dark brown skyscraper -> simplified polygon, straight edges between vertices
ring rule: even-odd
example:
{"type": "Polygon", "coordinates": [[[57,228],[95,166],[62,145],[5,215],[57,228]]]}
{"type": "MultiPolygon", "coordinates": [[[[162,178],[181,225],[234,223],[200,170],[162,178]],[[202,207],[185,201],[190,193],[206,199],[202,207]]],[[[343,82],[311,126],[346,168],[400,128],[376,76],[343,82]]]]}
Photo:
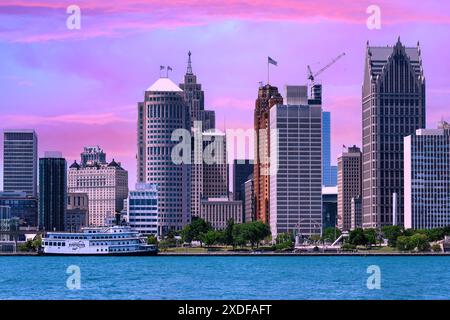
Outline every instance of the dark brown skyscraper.
{"type": "Polygon", "coordinates": [[[364,81],[362,92],[363,181],[363,197],[362,202],[363,219],[362,223],[364,228],[379,227],[392,224],[394,211],[397,211],[397,221],[399,225],[403,225],[403,199],[404,195],[403,186],[404,175],[403,166],[403,141],[404,137],[414,133],[416,129],[425,127],[425,84],[420,47],[404,47],[399,39],[395,46],[371,47],[367,43],[364,81]],[[397,194],[397,206],[393,205],[394,194],[397,194]]]}
{"type": "Polygon", "coordinates": [[[255,139],[254,144],[255,148],[254,157],[255,161],[254,166],[254,181],[255,209],[256,219],[268,223],[269,221],[269,182],[270,178],[269,173],[269,165],[268,161],[269,157],[270,135],[269,112],[270,108],[276,104],[283,104],[283,97],[278,93],[278,88],[267,84],[267,85],[259,87],[258,93],[258,97],[255,104],[254,119],[255,139]]]}

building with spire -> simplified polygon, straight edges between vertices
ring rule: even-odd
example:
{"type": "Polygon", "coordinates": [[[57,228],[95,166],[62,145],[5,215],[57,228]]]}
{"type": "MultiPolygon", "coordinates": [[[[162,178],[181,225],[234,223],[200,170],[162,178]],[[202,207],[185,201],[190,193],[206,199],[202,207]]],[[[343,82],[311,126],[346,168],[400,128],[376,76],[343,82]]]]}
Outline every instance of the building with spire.
{"type": "Polygon", "coordinates": [[[269,224],[269,185],[270,181],[269,170],[270,125],[269,120],[269,111],[272,106],[283,103],[283,99],[277,87],[266,84],[259,87],[258,92],[258,96],[255,103],[254,118],[254,129],[255,133],[254,146],[254,171],[253,175],[254,179],[255,213],[255,218],[269,224]]]}
{"type": "MultiPolygon", "coordinates": [[[[191,122],[189,108],[186,103],[183,90],[168,78],[158,78],[145,92],[144,101],[138,103],[138,153],[137,157],[138,167],[138,183],[149,183],[157,186],[158,194],[158,213],[159,217],[158,226],[158,234],[164,236],[170,231],[179,231],[191,220],[190,186],[191,182],[191,165],[185,162],[177,163],[172,158],[173,148],[180,142],[172,140],[172,135],[176,129],[190,130],[191,122]]],[[[198,93],[194,97],[201,106],[203,100],[202,94],[198,93]]],[[[189,76],[190,82],[196,79],[189,76]]]]}
{"type": "Polygon", "coordinates": [[[366,51],[364,79],[362,90],[362,136],[363,140],[362,171],[362,224],[364,228],[376,228],[392,224],[396,220],[400,226],[404,224],[404,170],[403,166],[404,156],[404,137],[413,134],[417,129],[425,127],[425,79],[422,64],[421,50],[419,44],[415,47],[407,47],[402,44],[399,38],[395,45],[379,47],[367,45],[366,51]]]}
{"type": "Polygon", "coordinates": [[[192,54],[189,50],[188,55],[188,60],[186,73],[184,77],[184,82],[180,84],[180,90],[182,88],[184,100],[188,107],[190,119],[190,126],[192,135],[191,174],[191,216],[200,216],[201,206],[202,199],[213,197],[228,197],[228,168],[226,156],[226,150],[225,135],[215,129],[215,111],[211,110],[205,110],[204,99],[204,92],[200,83],[197,82],[197,76],[193,73],[192,64],[192,54]],[[214,145],[219,154],[220,161],[216,161],[213,163],[205,163],[203,155],[203,151],[208,149],[209,144],[214,145]]]}

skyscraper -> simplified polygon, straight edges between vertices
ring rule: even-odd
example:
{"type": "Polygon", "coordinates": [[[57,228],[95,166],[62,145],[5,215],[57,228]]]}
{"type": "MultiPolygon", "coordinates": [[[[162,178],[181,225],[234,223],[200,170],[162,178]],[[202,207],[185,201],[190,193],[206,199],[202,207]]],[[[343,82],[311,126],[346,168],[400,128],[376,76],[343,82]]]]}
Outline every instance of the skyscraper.
{"type": "Polygon", "coordinates": [[[277,234],[288,232],[296,233],[302,236],[319,235],[322,230],[322,110],[320,96],[314,95],[309,100],[306,94],[307,90],[290,90],[288,85],[287,96],[287,102],[299,100],[307,101],[307,104],[291,105],[277,104],[270,109],[270,128],[271,132],[270,151],[271,160],[276,159],[275,163],[271,162],[272,171],[270,177],[270,225],[273,237],[276,238],[277,234]],[[290,92],[298,92],[301,96],[290,97],[290,92]],[[276,166],[276,170],[272,166],[276,166]]]}
{"type": "MultiPolygon", "coordinates": [[[[184,77],[184,82],[179,85],[183,92],[184,101],[188,105],[190,120],[190,125],[192,136],[191,175],[190,189],[191,193],[191,216],[199,216],[201,208],[201,199],[207,197],[214,197],[228,194],[228,181],[225,186],[226,192],[217,188],[224,185],[216,183],[222,176],[223,171],[221,165],[209,165],[206,168],[203,159],[203,150],[208,144],[209,138],[212,137],[210,133],[205,134],[205,132],[213,132],[215,128],[215,111],[209,110],[205,110],[204,101],[204,92],[200,83],[197,82],[197,77],[193,72],[192,67],[191,52],[188,52],[188,60],[186,73],[184,77]],[[205,186],[205,183],[213,183],[213,189],[210,189],[210,185],[205,186]]],[[[225,171],[226,176],[228,171],[225,171]]]]}
{"type": "Polygon", "coordinates": [[[443,121],[437,129],[419,129],[413,134],[404,138],[404,145],[405,195],[404,199],[405,217],[405,228],[422,229],[428,229],[446,227],[450,225],[450,125],[443,121]]]}
{"type": "Polygon", "coordinates": [[[68,193],[88,193],[89,219],[90,226],[103,226],[107,224],[108,220],[112,219],[116,212],[120,212],[123,208],[123,200],[127,198],[128,194],[128,172],[122,168],[121,164],[113,159],[111,162],[93,162],[89,161],[84,165],[79,165],[76,161],[69,167],[68,174],[68,193]]]}
{"type": "Polygon", "coordinates": [[[65,231],[65,215],[67,204],[67,200],[66,196],[67,192],[67,178],[66,173],[67,165],[65,160],[60,152],[46,152],[44,158],[39,158],[39,227],[41,230],[52,231],[65,231]]]}
{"type": "Polygon", "coordinates": [[[351,209],[352,199],[360,197],[362,190],[361,183],[362,185],[362,154],[359,147],[355,146],[348,148],[347,152],[342,153],[338,158],[338,227],[343,231],[349,231],[351,228],[351,209]]]}
{"type": "Polygon", "coordinates": [[[245,192],[244,187],[244,183],[248,180],[249,176],[253,174],[253,161],[246,159],[235,159],[233,163],[233,194],[234,200],[244,200],[244,194],[245,192]]]}
{"type": "Polygon", "coordinates": [[[323,130],[322,134],[323,140],[323,170],[322,168],[323,176],[322,182],[324,186],[337,186],[337,170],[336,166],[331,166],[331,113],[324,110],[323,115],[322,131],[323,130]]]}
{"type": "Polygon", "coordinates": [[[3,185],[4,191],[24,191],[28,196],[36,198],[37,196],[37,168],[38,146],[38,141],[37,136],[34,130],[4,130],[4,160],[3,185]]]}
{"type": "Polygon", "coordinates": [[[227,158],[226,147],[226,135],[218,130],[212,129],[203,133],[203,151],[204,155],[203,172],[203,189],[201,194],[201,198],[213,198],[224,197],[228,198],[229,189],[228,185],[229,183],[227,158]]]}
{"type": "Polygon", "coordinates": [[[255,132],[254,147],[254,183],[255,205],[255,218],[265,223],[269,223],[269,201],[270,165],[269,161],[270,139],[270,129],[269,114],[270,110],[274,105],[283,103],[283,97],[278,93],[278,88],[268,84],[258,88],[258,96],[255,103],[254,118],[254,128],[255,132]]]}
{"type": "Polygon", "coordinates": [[[403,141],[404,137],[414,133],[416,129],[425,128],[425,79],[422,64],[421,50],[419,44],[415,47],[404,47],[399,39],[393,47],[376,47],[367,45],[366,52],[364,80],[362,90],[362,113],[363,163],[362,224],[364,228],[379,227],[393,224],[393,205],[396,193],[398,199],[396,208],[398,215],[398,224],[403,225],[404,178],[403,159],[403,141]]]}
{"type": "Polygon", "coordinates": [[[176,163],[172,158],[172,154],[179,156],[173,149],[180,142],[172,140],[172,134],[178,129],[184,129],[185,134],[190,132],[190,124],[189,109],[185,102],[183,91],[168,78],[160,78],[145,91],[144,101],[138,104],[138,182],[156,184],[158,189],[158,211],[160,219],[158,234],[165,235],[171,230],[181,230],[190,220],[191,215],[190,188],[190,166],[189,161],[184,161],[186,156],[191,157],[191,150],[188,155],[182,154],[176,163]]]}

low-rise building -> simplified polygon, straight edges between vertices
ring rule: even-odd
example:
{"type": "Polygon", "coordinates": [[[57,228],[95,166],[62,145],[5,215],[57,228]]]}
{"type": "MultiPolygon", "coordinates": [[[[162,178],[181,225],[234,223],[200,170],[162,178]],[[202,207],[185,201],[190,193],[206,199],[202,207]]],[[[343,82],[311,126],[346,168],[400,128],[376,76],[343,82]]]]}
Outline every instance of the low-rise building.
{"type": "Polygon", "coordinates": [[[89,226],[89,209],[88,194],[80,192],[73,192],[67,194],[67,208],[65,218],[65,231],[70,232],[80,232],[82,228],[89,226]]]}
{"type": "Polygon", "coordinates": [[[11,217],[15,217],[19,218],[19,222],[21,226],[26,227],[37,227],[38,223],[38,199],[32,196],[28,196],[26,192],[21,192],[5,191],[0,193],[0,206],[7,206],[11,208],[11,217]]]}
{"type": "Polygon", "coordinates": [[[132,228],[145,235],[151,235],[160,236],[158,229],[159,224],[158,205],[158,193],[156,184],[146,183],[137,183],[135,189],[129,192],[128,200],[125,203],[127,206],[126,220],[132,228]]]}
{"type": "Polygon", "coordinates": [[[231,200],[225,197],[222,198],[213,198],[203,199],[201,202],[201,208],[200,217],[211,224],[213,228],[217,230],[221,230],[225,228],[229,220],[233,219],[234,223],[243,223],[242,206],[242,200],[231,200]]]}

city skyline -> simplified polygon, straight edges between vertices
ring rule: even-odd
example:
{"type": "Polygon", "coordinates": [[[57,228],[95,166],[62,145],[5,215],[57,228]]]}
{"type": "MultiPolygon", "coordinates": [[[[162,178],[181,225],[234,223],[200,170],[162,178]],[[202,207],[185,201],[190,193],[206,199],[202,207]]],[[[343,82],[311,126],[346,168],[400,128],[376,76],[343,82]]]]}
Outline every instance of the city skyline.
{"type": "Polygon", "coordinates": [[[447,102],[450,97],[450,91],[446,85],[446,74],[449,67],[443,58],[450,53],[450,49],[441,45],[448,37],[450,20],[441,14],[437,4],[407,6],[379,1],[382,12],[382,32],[367,29],[365,22],[367,4],[329,4],[302,5],[289,1],[279,2],[271,13],[264,13],[262,8],[249,12],[244,1],[226,8],[217,4],[205,3],[205,11],[198,12],[188,11],[178,24],[173,24],[186,8],[184,2],[169,5],[169,14],[160,13],[159,23],[152,26],[137,23],[143,21],[143,16],[132,12],[130,4],[142,5],[142,13],[150,8],[139,1],[94,5],[89,1],[81,1],[79,5],[85,17],[80,31],[65,30],[66,8],[49,2],[30,2],[6,1],[0,5],[1,20],[11,22],[10,31],[0,34],[0,66],[5,72],[0,78],[0,90],[3,98],[0,120],[9,124],[3,129],[34,128],[39,136],[39,157],[46,150],[61,150],[69,163],[78,158],[78,152],[84,145],[100,145],[123,164],[130,174],[129,186],[135,184],[135,136],[136,102],[142,98],[142,90],[158,78],[160,65],[171,65],[174,71],[168,75],[176,84],[182,81],[187,62],[186,54],[191,49],[195,63],[195,72],[207,94],[204,108],[216,110],[217,128],[253,128],[254,94],[260,81],[266,79],[265,59],[269,55],[278,61],[278,67],[271,68],[271,84],[281,89],[287,84],[306,84],[306,64],[317,70],[339,52],[345,51],[347,55],[320,77],[325,87],[323,109],[332,113],[332,164],[336,164],[336,159],[343,145],[361,144],[360,116],[363,61],[366,41],[375,46],[394,45],[396,37],[401,36],[402,43],[412,47],[420,40],[427,79],[427,127],[433,127],[438,120],[449,117],[447,102]],[[100,30],[97,17],[109,27],[115,23],[117,29],[100,30]],[[98,17],[111,8],[118,12],[117,17],[98,17]],[[216,15],[209,17],[203,13],[208,9],[215,9],[216,15]],[[40,23],[32,19],[37,15],[47,16],[40,23]],[[293,42],[291,34],[307,34],[293,42]],[[135,18],[134,29],[123,27],[135,18]],[[22,19],[11,18],[11,14],[22,14],[22,19]],[[237,54],[235,47],[246,49],[237,54]],[[201,36],[207,27],[209,36],[201,36]],[[119,49],[123,46],[129,48],[126,52],[119,49]],[[346,120],[350,117],[355,120],[349,124],[346,120]],[[432,64],[438,59],[444,64],[432,64]],[[74,144],[67,144],[69,138],[74,144]]]}

